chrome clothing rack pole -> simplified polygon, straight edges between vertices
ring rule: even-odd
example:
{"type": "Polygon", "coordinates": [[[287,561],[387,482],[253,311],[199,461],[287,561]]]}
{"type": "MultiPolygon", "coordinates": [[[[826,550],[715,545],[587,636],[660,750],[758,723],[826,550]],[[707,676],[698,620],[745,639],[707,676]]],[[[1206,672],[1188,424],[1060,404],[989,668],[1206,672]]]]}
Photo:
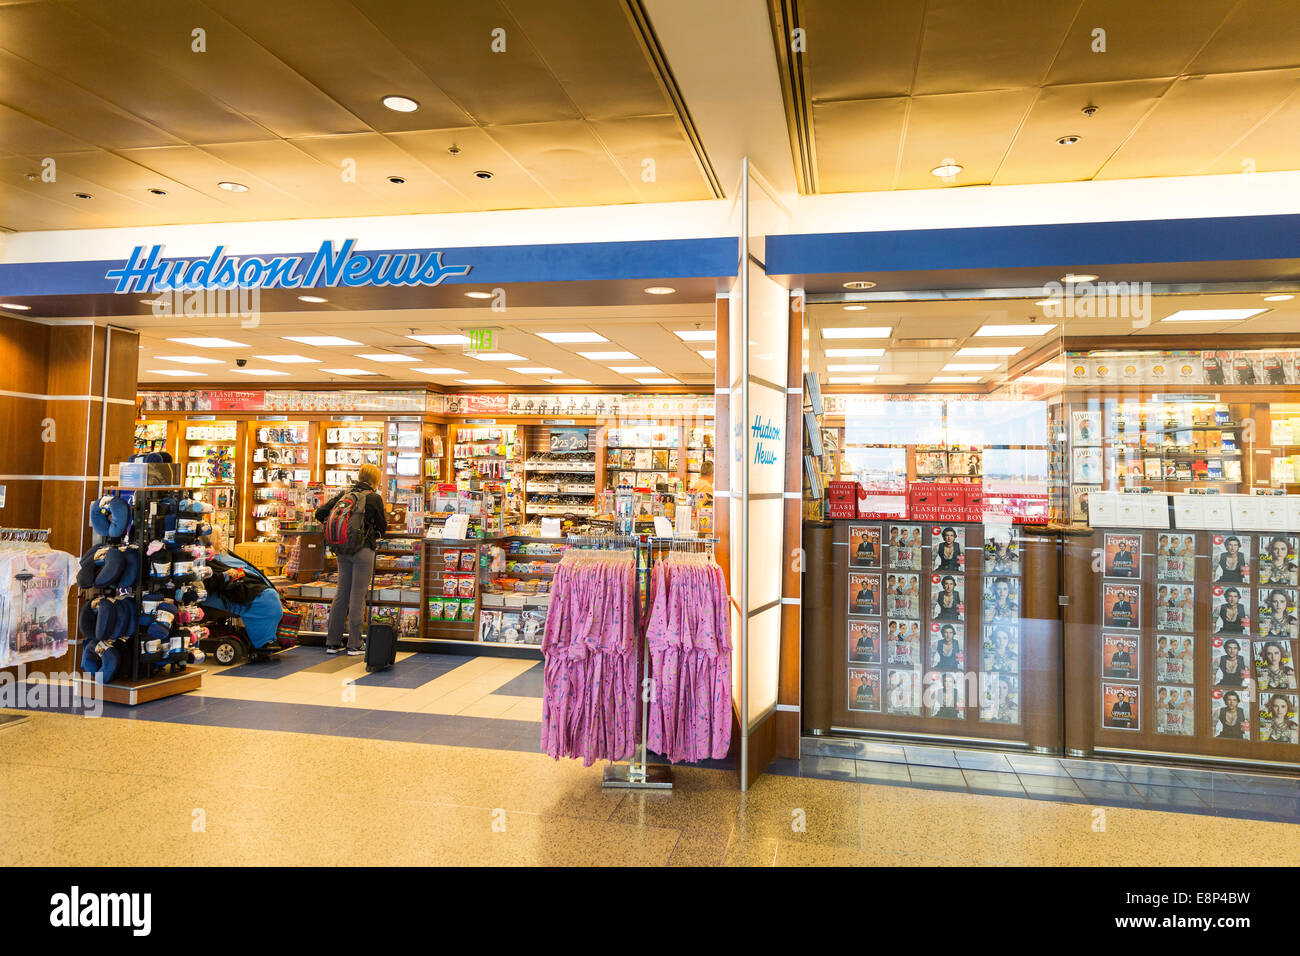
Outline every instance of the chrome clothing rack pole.
{"type": "Polygon", "coordinates": [[[648,537],[637,541],[636,569],[638,577],[637,587],[636,630],[642,658],[640,696],[641,701],[639,759],[636,750],[627,764],[611,763],[605,769],[602,787],[610,789],[648,789],[667,790],[673,787],[672,770],[668,765],[648,765],[648,744],[649,710],[651,696],[649,647],[646,632],[645,610],[641,603],[641,557],[646,559],[645,572],[648,578],[652,570],[655,555],[670,551],[704,552],[718,542],[716,538],[670,538],[648,537]]]}

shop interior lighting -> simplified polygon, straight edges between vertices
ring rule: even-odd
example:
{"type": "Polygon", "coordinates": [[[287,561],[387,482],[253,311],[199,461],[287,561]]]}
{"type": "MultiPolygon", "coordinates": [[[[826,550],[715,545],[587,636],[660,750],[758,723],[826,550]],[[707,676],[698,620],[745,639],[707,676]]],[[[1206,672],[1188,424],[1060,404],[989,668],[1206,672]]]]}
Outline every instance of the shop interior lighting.
{"type": "Polygon", "coordinates": [[[955,383],[976,382],[980,381],[981,376],[975,375],[942,375],[931,378],[931,383],[955,383]]]}
{"type": "Polygon", "coordinates": [[[677,379],[669,377],[647,377],[643,378],[636,378],[636,381],[641,384],[650,385],[680,384],[677,379]]]}
{"type": "Polygon", "coordinates": [[[579,351],[577,354],[592,361],[619,361],[638,360],[638,356],[628,351],[579,351]]]}
{"type": "Polygon", "coordinates": [[[1190,309],[1180,310],[1166,317],[1162,321],[1170,322],[1187,321],[1207,321],[1226,322],[1239,321],[1263,313],[1267,309],[1190,309]]]}
{"type": "Polygon", "coordinates": [[[644,375],[663,375],[662,370],[653,366],[611,366],[610,370],[621,375],[634,376],[639,374],[644,375]]]}
{"type": "Polygon", "coordinates": [[[145,374],[156,375],[160,375],[174,377],[206,377],[206,373],[185,369],[156,369],[148,370],[145,374]]]}
{"type": "Polygon", "coordinates": [[[994,371],[1001,367],[1000,363],[949,363],[942,366],[942,371],[949,372],[972,371],[994,371]]]}
{"type": "Polygon", "coordinates": [[[21,311],[30,311],[31,306],[22,304],[10,303],[0,303],[0,308],[21,311]]]}
{"type": "Polygon", "coordinates": [[[973,334],[977,337],[1028,337],[1041,336],[1056,328],[1055,324],[1013,324],[1009,325],[983,325],[973,334]]]}
{"type": "Polygon", "coordinates": [[[1060,281],[1067,284],[1074,283],[1091,282],[1097,280],[1098,276],[1094,274],[1080,274],[1068,273],[1061,277],[1060,281]]]}
{"type": "Polygon", "coordinates": [[[716,337],[716,330],[674,330],[674,334],[680,339],[684,341],[715,341],[716,337]]]}
{"type": "Polygon", "coordinates": [[[311,295],[302,295],[297,297],[302,302],[317,304],[329,301],[323,297],[311,295]]]}
{"type": "Polygon", "coordinates": [[[467,378],[456,380],[464,384],[477,386],[492,385],[499,385],[504,384],[497,380],[478,378],[467,378]]]}
{"type": "MultiPolygon", "coordinates": [[[[1294,294],[1281,293],[1279,294],[1268,295],[1264,297],[1264,301],[1275,302],[1289,301],[1295,298],[1294,294]]],[[[10,306],[3,306],[9,308],[26,308],[28,307],[10,306]]]]}
{"type": "Polygon", "coordinates": [[[278,364],[310,364],[319,363],[319,359],[311,358],[295,354],[287,355],[257,355],[258,360],[274,362],[278,364]]]}
{"type": "Polygon", "coordinates": [[[832,364],[827,366],[829,372],[873,372],[879,370],[879,364],[832,364]]]}
{"type": "Polygon", "coordinates": [[[223,181],[218,183],[218,187],[226,191],[240,193],[247,192],[249,187],[240,183],[228,181],[223,181]]]}
{"type": "Polygon", "coordinates": [[[602,343],[609,341],[605,337],[593,332],[538,332],[539,336],[553,343],[564,344],[602,343]]]}
{"type": "Polygon", "coordinates": [[[697,352],[704,360],[713,361],[716,359],[716,350],[701,350],[697,352]]]}
{"type": "Polygon", "coordinates": [[[828,382],[832,384],[869,384],[875,382],[875,376],[828,376],[828,382]]]}
{"type": "Polygon", "coordinates": [[[489,299],[493,297],[493,293],[485,291],[470,291],[465,293],[465,296],[474,299],[489,299]]]}
{"type": "Polygon", "coordinates": [[[825,350],[825,355],[830,358],[882,357],[885,353],[885,349],[881,348],[829,348],[825,350]]]}
{"type": "Polygon", "coordinates": [[[821,335],[825,339],[888,338],[892,333],[892,327],[844,327],[842,328],[824,328],[821,335]]]}
{"type": "Polygon", "coordinates": [[[667,295],[676,292],[675,288],[663,286],[653,286],[645,289],[644,291],[649,294],[656,295],[667,295]]]}
{"type": "Polygon", "coordinates": [[[540,376],[545,375],[558,375],[562,374],[562,370],[549,367],[510,367],[511,371],[519,374],[540,376]]]}
{"type": "Polygon", "coordinates": [[[399,95],[389,95],[383,97],[381,101],[384,106],[389,109],[397,112],[408,113],[415,112],[419,107],[418,102],[411,98],[399,95]]]}
{"type": "Polygon", "coordinates": [[[855,304],[850,305],[846,305],[843,307],[845,311],[867,311],[867,305],[855,304]]]}
{"type": "Polygon", "coordinates": [[[454,376],[467,374],[462,370],[453,368],[439,367],[414,367],[412,371],[424,374],[436,376],[454,376]]]}
{"type": "Polygon", "coordinates": [[[160,355],[154,357],[158,360],[163,361],[168,361],[191,365],[210,364],[222,364],[222,360],[212,358],[197,356],[166,356],[160,355]]]}
{"type": "Polygon", "coordinates": [[[591,383],[586,380],[578,378],[549,378],[545,380],[550,384],[559,385],[587,385],[591,383]]]}
{"type": "Polygon", "coordinates": [[[208,337],[181,337],[179,338],[168,338],[167,341],[174,342],[199,348],[249,348],[247,344],[222,338],[208,337]]]}
{"type": "Polygon", "coordinates": [[[853,280],[842,283],[844,289],[861,290],[870,289],[876,287],[877,283],[869,280],[853,280]]]}
{"type": "Polygon", "coordinates": [[[990,346],[986,347],[964,347],[957,350],[955,357],[974,356],[1013,356],[1024,350],[1023,346],[990,346]]]}
{"type": "Polygon", "coordinates": [[[359,346],[363,343],[345,338],[334,336],[282,336],[283,339],[307,345],[320,347],[339,346],[359,346]]]}
{"type": "Polygon", "coordinates": [[[950,160],[945,160],[945,162],[935,167],[930,171],[932,175],[941,178],[951,178],[961,173],[964,167],[950,160]]]}
{"type": "Polygon", "coordinates": [[[447,345],[468,344],[470,340],[467,336],[460,334],[409,334],[404,337],[426,344],[436,346],[447,345]]]}

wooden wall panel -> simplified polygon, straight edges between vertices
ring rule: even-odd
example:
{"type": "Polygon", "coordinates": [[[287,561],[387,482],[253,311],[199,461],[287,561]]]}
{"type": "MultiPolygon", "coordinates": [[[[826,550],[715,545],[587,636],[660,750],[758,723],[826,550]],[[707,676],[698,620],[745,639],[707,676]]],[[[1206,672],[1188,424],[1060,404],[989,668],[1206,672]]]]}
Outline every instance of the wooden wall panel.
{"type": "Polygon", "coordinates": [[[3,388],[12,391],[45,394],[46,386],[50,327],[5,316],[0,316],[0,368],[4,369],[3,388]]]}

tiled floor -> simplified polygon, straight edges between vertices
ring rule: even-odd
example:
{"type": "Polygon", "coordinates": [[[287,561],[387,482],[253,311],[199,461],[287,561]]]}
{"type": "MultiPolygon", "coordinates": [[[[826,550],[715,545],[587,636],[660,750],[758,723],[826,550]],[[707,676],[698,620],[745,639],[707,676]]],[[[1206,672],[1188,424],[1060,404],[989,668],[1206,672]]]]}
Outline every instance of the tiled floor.
{"type": "Polygon", "coordinates": [[[1085,760],[1026,754],[1011,754],[851,740],[804,737],[801,761],[780,760],[769,772],[798,776],[973,794],[984,794],[1070,803],[1212,815],[1300,824],[1300,778],[1168,767],[1104,760],[1085,760]]]}
{"type": "MultiPolygon", "coordinates": [[[[392,669],[367,675],[362,660],[300,646],[267,663],[208,669],[202,690],[133,708],[105,705],[106,721],[49,714],[0,731],[0,829],[10,807],[37,804],[36,824],[60,835],[61,821],[86,805],[63,795],[118,783],[87,822],[104,841],[57,842],[68,862],[312,862],[331,852],[314,815],[328,818],[348,862],[606,862],[780,864],[1137,863],[1209,864],[1242,845],[1268,845],[1283,862],[1300,857],[1300,782],[1295,779],[807,737],[801,761],[779,761],[747,794],[739,794],[729,760],[675,769],[671,793],[602,791],[601,768],[550,760],[539,751],[542,679],[539,661],[404,653],[392,669]],[[145,823],[169,803],[218,815],[220,839],[206,843],[156,834],[145,823]],[[476,830],[492,807],[509,811],[520,840],[483,840],[476,830]],[[1107,807],[1107,838],[1096,839],[1094,807],[1107,807]],[[392,815],[395,830],[377,833],[375,821],[392,815]],[[464,826],[476,831],[464,841],[456,836],[464,826]]],[[[22,862],[25,849],[0,845],[0,861],[22,862]]]]}

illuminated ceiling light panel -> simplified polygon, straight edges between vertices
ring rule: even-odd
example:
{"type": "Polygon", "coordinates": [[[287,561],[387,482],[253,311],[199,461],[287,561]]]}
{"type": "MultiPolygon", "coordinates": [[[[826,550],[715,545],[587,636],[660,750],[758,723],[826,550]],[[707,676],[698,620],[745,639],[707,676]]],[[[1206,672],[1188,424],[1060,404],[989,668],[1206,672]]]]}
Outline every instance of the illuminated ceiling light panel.
{"type": "Polygon", "coordinates": [[[698,353],[701,357],[709,361],[714,361],[716,358],[716,350],[700,350],[698,353]]]}
{"type": "Polygon", "coordinates": [[[590,332],[538,332],[539,336],[553,343],[566,344],[600,343],[609,341],[604,336],[590,332]]]}
{"type": "Polygon", "coordinates": [[[833,372],[857,372],[878,371],[880,365],[874,364],[836,364],[832,365],[828,365],[828,371],[833,372]]]}
{"type": "Polygon", "coordinates": [[[1162,321],[1170,322],[1175,321],[1213,321],[1224,322],[1239,321],[1262,313],[1268,310],[1261,309],[1192,309],[1180,310],[1166,317],[1162,321]]]}
{"type": "Polygon", "coordinates": [[[206,373],[185,369],[156,369],[154,370],[148,370],[145,374],[157,375],[161,375],[173,377],[206,377],[206,373]]]}
{"type": "Polygon", "coordinates": [[[593,361],[633,361],[638,360],[638,356],[630,352],[624,351],[580,351],[576,354],[593,361]]]}
{"type": "Polygon", "coordinates": [[[502,352],[495,352],[491,353],[466,353],[481,361],[520,362],[528,361],[526,357],[512,353],[502,352]]]}
{"type": "Polygon", "coordinates": [[[465,379],[458,379],[458,381],[464,384],[480,386],[487,385],[499,385],[504,383],[496,380],[477,378],[469,378],[465,379]]]}
{"type": "Polygon", "coordinates": [[[336,336],[282,336],[283,339],[317,347],[340,346],[358,346],[364,343],[336,336]]]}
{"type": "Polygon", "coordinates": [[[955,372],[960,371],[991,371],[999,369],[1001,367],[1000,363],[950,363],[943,366],[942,370],[955,372]]]}
{"type": "Polygon", "coordinates": [[[981,377],[977,375],[951,375],[947,376],[936,376],[931,379],[931,383],[950,383],[979,382],[981,377]]]}
{"type": "Polygon", "coordinates": [[[715,341],[716,337],[716,330],[673,330],[676,336],[684,341],[715,341]]]}
{"type": "Polygon", "coordinates": [[[453,376],[466,374],[463,370],[452,368],[428,367],[415,367],[412,371],[424,374],[442,376],[453,376]]]}
{"type": "Polygon", "coordinates": [[[826,339],[886,338],[892,334],[892,327],[846,327],[842,328],[826,328],[822,330],[822,337],[826,339]]]}
{"type": "Polygon", "coordinates": [[[562,374],[562,370],[549,367],[511,367],[510,370],[516,373],[526,375],[555,375],[562,374]]]}
{"type": "Polygon", "coordinates": [[[875,376],[829,376],[828,381],[832,384],[867,384],[875,382],[875,376]]]}
{"type": "Polygon", "coordinates": [[[1056,327],[1055,324],[1044,325],[1032,324],[1013,324],[1011,325],[985,325],[981,327],[974,333],[976,337],[1000,336],[1005,337],[1028,337],[1044,335],[1056,327]]]}
{"type": "Polygon", "coordinates": [[[426,344],[436,346],[445,345],[469,344],[469,337],[459,334],[409,334],[404,337],[426,344]]]}
{"type": "Polygon", "coordinates": [[[669,377],[648,377],[646,378],[637,378],[636,381],[641,384],[680,384],[677,379],[669,377]]]}
{"type": "Polygon", "coordinates": [[[875,357],[883,356],[886,351],[882,348],[830,348],[825,350],[825,356],[832,358],[875,357]]]}
{"type": "Polygon", "coordinates": [[[652,375],[663,374],[661,369],[651,366],[611,366],[610,370],[618,374],[632,376],[640,374],[645,375],[652,375]]]}
{"type": "Polygon", "coordinates": [[[280,364],[312,364],[317,363],[321,360],[294,354],[288,355],[256,355],[259,360],[274,362],[280,364]]]}
{"type": "Polygon", "coordinates": [[[192,338],[168,338],[169,341],[201,348],[248,348],[247,344],[222,338],[202,337],[192,338]]]}
{"type": "Polygon", "coordinates": [[[550,384],[561,385],[586,385],[591,383],[589,381],[578,378],[549,378],[545,380],[550,384]]]}
{"type": "Polygon", "coordinates": [[[987,347],[964,347],[957,350],[955,356],[959,357],[966,356],[1013,356],[1024,350],[1024,347],[1008,346],[991,346],[987,347]]]}
{"type": "Polygon", "coordinates": [[[163,361],[168,361],[191,365],[206,364],[222,364],[222,361],[217,359],[198,356],[166,356],[160,355],[154,357],[158,360],[163,361]]]}

